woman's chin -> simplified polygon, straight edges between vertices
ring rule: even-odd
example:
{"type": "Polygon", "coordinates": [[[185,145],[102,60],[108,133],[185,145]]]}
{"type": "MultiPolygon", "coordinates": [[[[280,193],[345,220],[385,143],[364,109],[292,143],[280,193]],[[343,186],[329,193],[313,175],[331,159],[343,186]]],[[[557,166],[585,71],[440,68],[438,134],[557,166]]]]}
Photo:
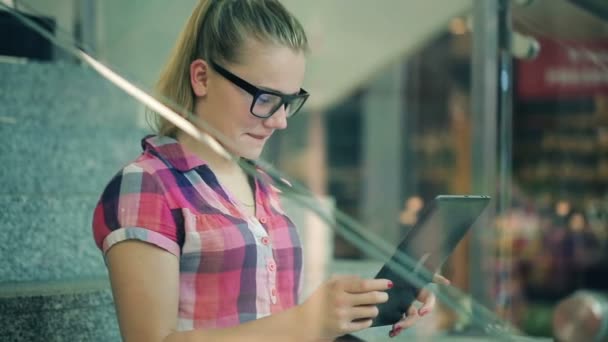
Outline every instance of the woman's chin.
{"type": "Polygon", "coordinates": [[[259,158],[262,153],[263,149],[263,145],[262,147],[255,147],[247,146],[249,147],[241,148],[239,152],[238,150],[238,155],[242,158],[250,160],[255,160],[259,158]]]}

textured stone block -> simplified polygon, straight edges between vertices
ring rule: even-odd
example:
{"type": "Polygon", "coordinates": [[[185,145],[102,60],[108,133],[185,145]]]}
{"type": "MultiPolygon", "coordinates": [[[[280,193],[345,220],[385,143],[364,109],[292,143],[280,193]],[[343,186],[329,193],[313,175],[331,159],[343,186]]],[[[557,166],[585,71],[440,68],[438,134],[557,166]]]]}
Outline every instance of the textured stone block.
{"type": "Polygon", "coordinates": [[[0,218],[3,228],[0,232],[1,239],[0,248],[0,255],[5,256],[0,267],[0,279],[5,282],[40,281],[86,278],[105,275],[106,271],[101,253],[94,244],[91,229],[92,212],[98,195],[75,195],[62,197],[46,196],[18,196],[2,195],[0,199],[0,207],[4,208],[0,214],[0,218]]]}
{"type": "Polygon", "coordinates": [[[0,340],[17,342],[26,341],[121,341],[111,293],[106,280],[95,280],[70,283],[54,283],[43,286],[35,284],[15,284],[14,289],[5,284],[0,291],[4,295],[0,297],[0,340]]]}

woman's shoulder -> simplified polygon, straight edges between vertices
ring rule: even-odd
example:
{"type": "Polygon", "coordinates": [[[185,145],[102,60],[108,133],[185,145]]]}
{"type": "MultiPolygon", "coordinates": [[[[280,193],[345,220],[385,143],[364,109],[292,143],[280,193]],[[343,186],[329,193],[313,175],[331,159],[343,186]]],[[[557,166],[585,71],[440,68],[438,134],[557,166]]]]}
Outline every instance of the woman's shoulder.
{"type": "Polygon", "coordinates": [[[160,138],[153,135],[148,135],[142,139],[141,143],[142,145],[142,151],[139,156],[125,164],[119,171],[118,174],[131,173],[139,173],[157,177],[165,171],[169,169],[170,165],[163,159],[155,149],[158,148],[155,144],[160,138]]]}
{"type": "Polygon", "coordinates": [[[169,169],[168,165],[155,155],[147,151],[143,151],[137,158],[131,161],[124,166],[121,170],[123,172],[127,172],[131,173],[135,172],[144,173],[148,175],[155,176],[159,176],[159,174],[169,169]]]}
{"type": "Polygon", "coordinates": [[[145,192],[151,188],[161,189],[166,187],[165,184],[171,177],[170,167],[157,156],[145,149],[139,156],[123,165],[113,176],[108,183],[108,188],[115,184],[114,186],[129,187],[131,192],[139,191],[145,192]],[[135,185],[139,190],[134,189],[135,185]]]}

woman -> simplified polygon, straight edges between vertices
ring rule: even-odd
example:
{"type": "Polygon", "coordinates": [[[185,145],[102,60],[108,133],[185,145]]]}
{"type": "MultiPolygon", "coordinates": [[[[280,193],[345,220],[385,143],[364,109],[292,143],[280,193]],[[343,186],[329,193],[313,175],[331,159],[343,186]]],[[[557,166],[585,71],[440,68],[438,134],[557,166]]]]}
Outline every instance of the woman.
{"type": "MultiPolygon", "coordinates": [[[[108,184],[94,213],[93,226],[95,240],[104,253],[111,281],[121,333],[125,341],[161,341],[248,340],[308,340],[329,339],[369,327],[377,312],[376,305],[388,300],[385,291],[393,285],[386,279],[362,279],[353,276],[335,277],[321,285],[306,301],[298,305],[298,294],[301,277],[301,247],[295,228],[279,206],[277,193],[268,183],[247,176],[236,162],[224,159],[206,145],[181,132],[169,122],[159,118],[157,135],[142,140],[143,153],[119,172],[108,184]]],[[[183,31],[158,84],[159,95],[190,112],[224,138],[225,147],[233,154],[247,160],[257,159],[272,132],[287,128],[287,118],[297,113],[309,95],[301,87],[304,77],[307,40],[302,25],[276,0],[200,0],[183,31]]],[[[425,303],[421,309],[410,308],[408,317],[394,325],[391,335],[396,335],[434,307],[434,297],[423,291],[420,299],[425,303]]]]}

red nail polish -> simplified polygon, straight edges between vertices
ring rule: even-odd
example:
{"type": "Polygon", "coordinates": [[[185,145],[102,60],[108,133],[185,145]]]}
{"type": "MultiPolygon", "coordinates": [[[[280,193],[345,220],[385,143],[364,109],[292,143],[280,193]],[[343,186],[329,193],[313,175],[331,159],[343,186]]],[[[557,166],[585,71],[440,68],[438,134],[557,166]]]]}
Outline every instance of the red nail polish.
{"type": "Polygon", "coordinates": [[[387,286],[389,289],[393,287],[393,282],[391,282],[389,281],[387,286]]]}

